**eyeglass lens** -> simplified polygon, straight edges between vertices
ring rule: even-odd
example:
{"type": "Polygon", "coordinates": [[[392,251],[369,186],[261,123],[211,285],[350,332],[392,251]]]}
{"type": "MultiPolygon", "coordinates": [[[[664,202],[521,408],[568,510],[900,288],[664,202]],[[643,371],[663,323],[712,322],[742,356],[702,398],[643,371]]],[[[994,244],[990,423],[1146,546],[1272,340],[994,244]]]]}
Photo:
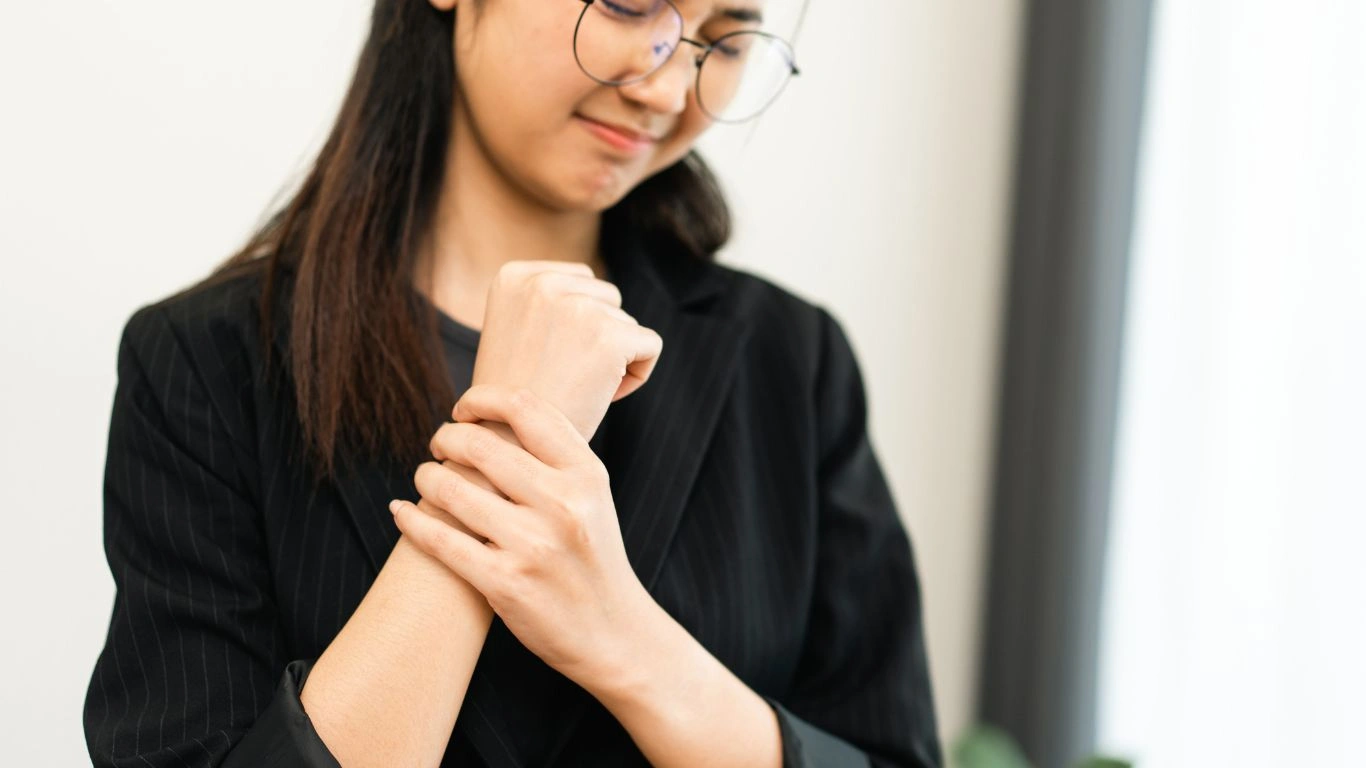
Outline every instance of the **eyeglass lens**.
{"type": "MultiPolygon", "coordinates": [[[[675,5],[664,0],[594,0],[586,5],[576,28],[574,47],[579,66],[593,79],[611,86],[640,81],[662,67],[681,43],[683,20],[675,5]]],[[[701,108],[717,121],[740,122],[761,113],[780,93],[793,72],[792,51],[785,41],[759,31],[738,31],[716,38],[697,75],[698,98],[701,108]]]]}

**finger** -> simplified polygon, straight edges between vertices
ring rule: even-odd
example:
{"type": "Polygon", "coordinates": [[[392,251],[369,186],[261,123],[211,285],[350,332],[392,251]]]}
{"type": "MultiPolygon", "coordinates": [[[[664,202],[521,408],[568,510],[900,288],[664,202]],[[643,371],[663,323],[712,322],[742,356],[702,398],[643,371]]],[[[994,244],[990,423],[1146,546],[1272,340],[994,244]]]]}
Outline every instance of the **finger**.
{"type": "Polygon", "coordinates": [[[593,277],[590,269],[587,275],[552,270],[548,270],[531,275],[528,279],[536,281],[538,290],[554,296],[573,294],[582,294],[598,300],[610,306],[620,307],[622,299],[620,290],[615,284],[593,277]]]}
{"type": "Polygon", "coordinates": [[[619,320],[629,325],[640,325],[635,317],[626,312],[619,307],[607,307],[606,310],[609,315],[615,319],[619,320]]]}
{"type": "Polygon", "coordinates": [[[421,496],[416,503],[417,509],[425,514],[472,536],[484,543],[488,538],[473,531],[461,521],[446,511],[443,507],[427,498],[421,496]]]}
{"type": "Polygon", "coordinates": [[[585,458],[583,454],[586,449],[591,451],[575,426],[561,410],[528,388],[480,384],[469,387],[455,404],[452,414],[456,422],[488,421],[505,423],[510,427],[524,448],[546,465],[557,468],[572,466],[585,458]]]}
{"type": "Polygon", "coordinates": [[[552,484],[553,469],[525,449],[505,439],[487,427],[475,423],[447,422],[438,428],[430,443],[433,456],[440,461],[447,459],[479,471],[500,491],[514,502],[535,508],[553,501],[547,490],[552,484]]]}
{"type": "Polygon", "coordinates": [[[476,534],[505,548],[509,543],[509,537],[522,528],[525,510],[463,477],[457,472],[437,462],[428,461],[419,465],[414,476],[415,487],[426,502],[435,504],[476,534]]]}
{"type": "Polygon", "coordinates": [[[626,371],[622,381],[612,399],[614,402],[632,393],[647,381],[655,368],[663,345],[662,337],[652,329],[637,325],[627,329],[626,338],[628,346],[626,371]]]}
{"type": "Polygon", "coordinates": [[[610,282],[593,277],[586,277],[575,275],[562,275],[565,290],[584,294],[597,299],[611,306],[619,308],[622,302],[622,297],[619,287],[610,282]]]}
{"type": "Polygon", "coordinates": [[[483,594],[488,594],[490,574],[494,573],[497,550],[465,533],[426,514],[410,502],[396,499],[390,502],[390,510],[399,529],[418,548],[437,559],[483,594]]]}

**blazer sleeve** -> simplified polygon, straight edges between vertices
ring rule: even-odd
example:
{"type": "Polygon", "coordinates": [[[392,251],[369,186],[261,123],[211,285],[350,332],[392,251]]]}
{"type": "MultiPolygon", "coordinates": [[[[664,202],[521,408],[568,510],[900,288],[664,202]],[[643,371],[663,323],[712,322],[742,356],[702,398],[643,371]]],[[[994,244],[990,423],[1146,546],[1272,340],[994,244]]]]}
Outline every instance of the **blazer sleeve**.
{"type": "Polygon", "coordinates": [[[846,768],[853,766],[920,768],[942,765],[923,634],[920,590],[910,542],[869,439],[864,386],[858,361],[840,324],[820,306],[821,356],[816,388],[820,458],[818,467],[819,507],[817,572],[808,630],[794,685],[785,697],[765,697],[778,715],[784,753],[783,768],[846,768]]]}
{"type": "Polygon", "coordinates": [[[89,754],[96,768],[120,766],[339,766],[310,725],[297,694],[313,660],[286,661],[258,510],[232,435],[163,306],[149,305],[134,312],[123,329],[118,352],[118,378],[110,423],[104,482],[104,549],[116,589],[106,640],[90,678],[83,709],[83,726],[89,754]]]}

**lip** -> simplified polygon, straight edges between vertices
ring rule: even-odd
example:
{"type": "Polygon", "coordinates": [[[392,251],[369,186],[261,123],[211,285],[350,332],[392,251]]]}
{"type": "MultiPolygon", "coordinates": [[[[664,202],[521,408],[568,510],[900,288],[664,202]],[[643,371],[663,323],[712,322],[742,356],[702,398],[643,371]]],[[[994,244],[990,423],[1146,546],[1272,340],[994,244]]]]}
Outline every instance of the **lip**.
{"type": "Polygon", "coordinates": [[[626,127],[595,120],[581,115],[574,115],[589,131],[611,146],[619,150],[630,152],[638,152],[655,144],[657,140],[653,137],[626,127]]]}

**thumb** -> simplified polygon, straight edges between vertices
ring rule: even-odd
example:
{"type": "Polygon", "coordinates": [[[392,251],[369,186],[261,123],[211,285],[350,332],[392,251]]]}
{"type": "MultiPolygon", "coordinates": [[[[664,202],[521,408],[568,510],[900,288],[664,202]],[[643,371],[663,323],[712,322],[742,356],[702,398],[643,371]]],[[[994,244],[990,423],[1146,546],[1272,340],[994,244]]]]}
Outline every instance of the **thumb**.
{"type": "Polygon", "coordinates": [[[649,378],[657,364],[662,348],[663,341],[661,336],[652,329],[637,325],[630,328],[627,333],[627,347],[628,355],[625,374],[612,400],[612,403],[629,395],[641,387],[649,378]]]}

